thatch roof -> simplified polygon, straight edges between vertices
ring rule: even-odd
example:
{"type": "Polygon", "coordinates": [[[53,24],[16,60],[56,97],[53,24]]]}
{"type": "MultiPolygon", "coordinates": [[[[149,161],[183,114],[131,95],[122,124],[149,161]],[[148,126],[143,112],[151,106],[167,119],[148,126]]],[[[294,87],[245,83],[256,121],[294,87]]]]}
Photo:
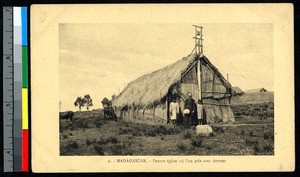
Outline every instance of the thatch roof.
{"type": "Polygon", "coordinates": [[[236,93],[236,95],[244,94],[244,92],[240,89],[242,88],[237,87],[233,87],[233,88],[236,93]]]}
{"type": "Polygon", "coordinates": [[[183,73],[200,57],[200,59],[210,66],[210,67],[224,85],[230,92],[230,93],[235,92],[230,84],[222,75],[215,66],[213,66],[210,62],[205,56],[197,54],[192,54],[187,57],[185,57],[178,61],[163,68],[148,74],[142,76],[129,83],[126,87],[113,101],[113,106],[119,106],[130,105],[134,103],[136,105],[142,105],[151,104],[155,102],[158,102],[167,95],[170,87],[175,83],[180,81],[183,73]]]}
{"type": "Polygon", "coordinates": [[[244,91],[248,93],[261,92],[269,92],[264,88],[257,88],[259,89],[255,89],[244,91]]]}

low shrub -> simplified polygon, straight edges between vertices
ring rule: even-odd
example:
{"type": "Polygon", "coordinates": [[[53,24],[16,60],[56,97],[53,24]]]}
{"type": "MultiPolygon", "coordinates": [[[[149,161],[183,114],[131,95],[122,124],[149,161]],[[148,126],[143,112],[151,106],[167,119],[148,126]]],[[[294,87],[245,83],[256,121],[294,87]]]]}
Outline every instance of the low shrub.
{"type": "Polygon", "coordinates": [[[255,151],[256,154],[274,154],[274,146],[273,142],[274,144],[273,140],[272,142],[264,140],[263,140],[259,142],[259,151],[255,151]]]}
{"type": "Polygon", "coordinates": [[[215,137],[217,134],[214,132],[213,132],[208,135],[211,137],[215,137]]]}
{"type": "Polygon", "coordinates": [[[259,144],[257,139],[253,140],[251,139],[247,139],[246,142],[247,145],[250,146],[257,146],[259,144]]]}
{"type": "Polygon", "coordinates": [[[266,145],[264,146],[263,147],[263,151],[266,152],[272,152],[274,148],[270,145],[266,145]]]}
{"type": "Polygon", "coordinates": [[[124,122],[124,125],[127,127],[129,127],[129,123],[128,122],[124,122]]]}
{"type": "Polygon", "coordinates": [[[93,146],[95,147],[94,148],[97,154],[100,155],[104,155],[105,154],[102,146],[98,144],[97,144],[93,146]]]}
{"type": "Polygon", "coordinates": [[[124,144],[114,144],[109,146],[109,150],[112,155],[123,155],[123,154],[126,150],[125,151],[126,147],[124,144]]]}
{"type": "Polygon", "coordinates": [[[177,145],[178,149],[183,150],[187,150],[187,146],[186,145],[182,143],[178,143],[177,145]]]}
{"type": "Polygon", "coordinates": [[[255,145],[253,146],[254,154],[257,155],[260,153],[260,149],[259,145],[255,145]]]}
{"type": "Polygon", "coordinates": [[[86,143],[88,146],[92,144],[96,143],[96,139],[94,139],[92,140],[88,139],[87,138],[86,143]]]}
{"type": "Polygon", "coordinates": [[[246,133],[245,129],[244,131],[243,129],[240,134],[243,135],[247,134],[246,133]]]}
{"type": "Polygon", "coordinates": [[[106,140],[109,142],[114,143],[118,143],[120,141],[115,137],[110,137],[106,140]]]}
{"type": "Polygon", "coordinates": [[[159,126],[154,130],[156,132],[154,133],[161,134],[167,134],[167,128],[164,126],[161,125],[159,126]]]}
{"type": "Polygon", "coordinates": [[[157,134],[162,134],[167,135],[180,133],[181,132],[179,128],[177,127],[168,127],[161,125],[159,126],[154,129],[154,132],[157,134]]]}
{"type": "Polygon", "coordinates": [[[114,143],[119,143],[119,140],[115,137],[109,137],[105,139],[103,138],[101,138],[98,142],[97,140],[97,144],[105,145],[106,144],[111,143],[116,144],[114,143]]]}
{"type": "Polygon", "coordinates": [[[255,106],[254,111],[261,111],[263,109],[256,107],[255,106]]]}
{"type": "Polygon", "coordinates": [[[234,115],[238,117],[242,115],[240,112],[238,112],[234,115]]]}
{"type": "Polygon", "coordinates": [[[73,141],[70,141],[67,146],[66,149],[67,147],[68,151],[73,151],[79,148],[79,144],[78,146],[77,142],[73,141]]]}
{"type": "Polygon", "coordinates": [[[193,138],[192,141],[192,145],[196,147],[201,147],[203,139],[202,139],[199,137],[195,138],[193,138]]]}
{"type": "Polygon", "coordinates": [[[132,134],[132,136],[142,136],[144,134],[138,131],[134,131],[132,134]]]}
{"type": "Polygon", "coordinates": [[[134,155],[132,150],[130,149],[126,149],[123,154],[126,155],[134,155]]]}
{"type": "Polygon", "coordinates": [[[264,154],[273,154],[274,149],[272,145],[263,143],[261,144],[260,144],[253,146],[254,153],[255,155],[264,154]],[[262,145],[263,144],[265,145],[262,145]]]}
{"type": "Polygon", "coordinates": [[[185,139],[188,139],[192,137],[192,133],[189,131],[188,131],[184,133],[183,136],[185,139]]]}
{"type": "Polygon", "coordinates": [[[150,131],[146,133],[146,135],[154,137],[157,135],[156,132],[152,131],[150,131]]]}
{"type": "Polygon", "coordinates": [[[217,127],[213,127],[213,132],[222,133],[224,133],[225,132],[223,127],[221,127],[215,126],[217,127]]]}
{"type": "Polygon", "coordinates": [[[132,130],[128,128],[123,129],[123,128],[118,129],[120,130],[119,133],[120,135],[124,134],[128,134],[128,133],[132,132],[132,130]]]}
{"type": "MultiPolygon", "coordinates": [[[[64,129],[64,126],[63,128],[62,123],[60,123],[59,128],[59,133],[62,133],[64,129]]],[[[66,129],[67,129],[67,128],[66,127],[66,129]]]]}
{"type": "Polygon", "coordinates": [[[266,113],[262,112],[261,112],[257,114],[259,117],[265,117],[266,115],[266,113]]]}
{"type": "Polygon", "coordinates": [[[208,150],[212,150],[212,147],[211,146],[207,146],[206,149],[208,150]]]}
{"type": "Polygon", "coordinates": [[[266,132],[263,134],[263,138],[266,139],[274,139],[274,134],[273,134],[270,132],[266,132]]]}
{"type": "Polygon", "coordinates": [[[104,124],[103,120],[97,119],[96,119],[94,123],[97,128],[98,126],[98,128],[102,126],[104,124]]]}
{"type": "Polygon", "coordinates": [[[252,129],[249,134],[250,137],[254,137],[255,135],[254,131],[252,129]]]}
{"type": "Polygon", "coordinates": [[[76,124],[78,128],[89,128],[89,126],[87,122],[82,120],[78,121],[77,120],[76,124]]]}

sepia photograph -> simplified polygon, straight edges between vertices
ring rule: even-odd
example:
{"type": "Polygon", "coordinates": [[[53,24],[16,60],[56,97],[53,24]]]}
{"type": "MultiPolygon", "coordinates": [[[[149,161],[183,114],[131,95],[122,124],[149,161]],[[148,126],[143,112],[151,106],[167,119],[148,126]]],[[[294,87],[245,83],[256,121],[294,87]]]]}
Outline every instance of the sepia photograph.
{"type": "Polygon", "coordinates": [[[60,155],[66,156],[77,155],[190,155],[274,155],[274,113],[273,70],[274,66],[273,47],[273,24],[267,24],[156,24],[78,24],[60,23],[59,28],[59,91],[60,95],[59,108],[60,155]]]}
{"type": "Polygon", "coordinates": [[[32,172],[191,172],[252,172],[291,171],[295,169],[294,83],[293,4],[287,4],[96,4],[90,5],[78,4],[62,5],[32,5],[30,9],[30,38],[31,104],[31,136],[32,172]]]}

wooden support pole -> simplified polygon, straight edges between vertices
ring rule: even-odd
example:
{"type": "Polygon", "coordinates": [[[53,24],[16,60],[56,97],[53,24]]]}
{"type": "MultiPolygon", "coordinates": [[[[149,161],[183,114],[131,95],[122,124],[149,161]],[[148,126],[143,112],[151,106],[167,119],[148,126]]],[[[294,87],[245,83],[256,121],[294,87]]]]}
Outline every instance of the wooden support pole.
{"type": "Polygon", "coordinates": [[[202,83],[201,78],[201,65],[200,58],[198,58],[197,65],[197,72],[198,86],[198,92],[199,100],[202,100],[202,85],[201,81],[202,83]]]}
{"type": "MultiPolygon", "coordinates": [[[[198,100],[201,100],[201,102],[203,102],[202,97],[202,86],[201,71],[201,60],[199,56],[197,64],[197,71],[198,87],[198,93],[199,99],[196,101],[198,102],[198,100]]],[[[198,110],[198,114],[201,114],[200,115],[200,116],[198,115],[198,118],[200,118],[202,120],[203,117],[202,104],[200,104],[202,105],[197,108],[201,110],[198,110]]]]}
{"type": "Polygon", "coordinates": [[[200,54],[203,54],[203,38],[202,31],[203,27],[201,25],[200,27],[200,40],[199,38],[200,46],[200,54]]]}
{"type": "Polygon", "coordinates": [[[197,46],[197,27],[195,27],[195,46],[196,50],[195,53],[198,53],[197,46]]]}

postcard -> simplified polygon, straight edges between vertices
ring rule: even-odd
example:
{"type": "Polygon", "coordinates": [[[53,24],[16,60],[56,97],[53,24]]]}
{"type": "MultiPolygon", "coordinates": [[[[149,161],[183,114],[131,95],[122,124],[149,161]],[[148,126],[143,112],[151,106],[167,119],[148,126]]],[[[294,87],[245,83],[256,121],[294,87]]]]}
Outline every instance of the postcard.
{"type": "Polygon", "coordinates": [[[271,171],[293,171],[295,167],[294,114],[294,49],[293,4],[126,4],[94,5],[75,4],[73,5],[32,5],[30,9],[31,37],[31,83],[32,171],[37,172],[156,172],[271,171]]]}

